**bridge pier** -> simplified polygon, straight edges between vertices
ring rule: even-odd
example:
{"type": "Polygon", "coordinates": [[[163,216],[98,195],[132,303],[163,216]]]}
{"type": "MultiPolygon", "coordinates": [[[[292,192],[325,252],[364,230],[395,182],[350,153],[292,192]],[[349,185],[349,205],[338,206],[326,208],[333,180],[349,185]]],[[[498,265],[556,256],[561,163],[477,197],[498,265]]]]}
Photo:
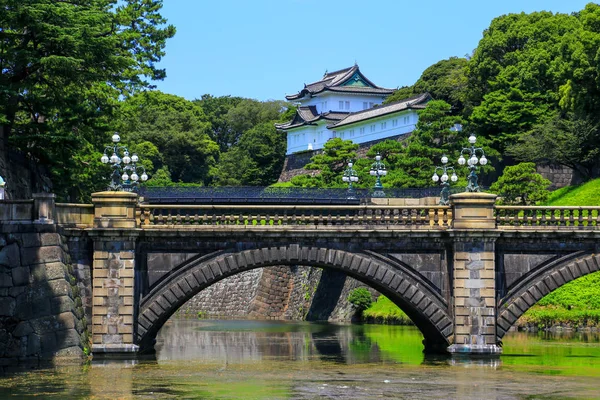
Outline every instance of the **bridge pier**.
{"type": "Polygon", "coordinates": [[[93,354],[106,353],[130,353],[139,351],[133,339],[134,325],[134,295],[135,251],[138,233],[135,218],[135,209],[137,202],[137,194],[126,192],[100,192],[92,195],[95,210],[94,228],[88,231],[94,242],[92,281],[92,350],[93,354]]]}
{"type": "Polygon", "coordinates": [[[484,193],[462,193],[450,196],[454,209],[454,217],[453,230],[449,232],[454,238],[453,274],[454,342],[448,349],[451,354],[500,354],[502,349],[497,343],[496,327],[495,268],[495,243],[497,235],[493,211],[496,195],[484,193]]]}

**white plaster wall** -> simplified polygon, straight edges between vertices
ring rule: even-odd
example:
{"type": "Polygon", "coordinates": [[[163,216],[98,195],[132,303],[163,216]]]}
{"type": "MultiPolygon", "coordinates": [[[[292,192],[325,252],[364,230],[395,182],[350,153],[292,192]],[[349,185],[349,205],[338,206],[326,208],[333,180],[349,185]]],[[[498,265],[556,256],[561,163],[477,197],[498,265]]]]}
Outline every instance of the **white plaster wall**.
{"type": "Polygon", "coordinates": [[[311,98],[306,98],[300,102],[302,106],[306,106],[315,105],[318,113],[323,113],[329,111],[355,112],[364,110],[363,105],[364,102],[376,104],[381,104],[385,98],[384,96],[346,94],[327,92],[323,93],[311,98]],[[346,100],[350,102],[348,111],[346,110],[345,105],[346,100]],[[323,103],[327,100],[327,106],[323,109],[323,103]],[[339,104],[340,101],[344,102],[341,110],[339,104]]]}
{"type": "Polygon", "coordinates": [[[351,140],[358,144],[381,139],[412,132],[415,128],[418,120],[418,115],[416,110],[409,110],[392,114],[332,130],[327,128],[328,122],[320,121],[317,126],[305,126],[292,130],[287,133],[288,144],[286,154],[291,154],[296,152],[308,150],[308,144],[312,143],[312,150],[322,149],[327,140],[334,137],[339,137],[345,140],[351,140]],[[396,126],[394,126],[393,120],[397,120],[396,126]],[[364,127],[364,134],[359,130],[364,127]],[[382,123],[385,123],[385,127],[382,127],[382,123]],[[374,130],[370,130],[374,124],[374,130]]]}
{"type": "Polygon", "coordinates": [[[407,111],[388,115],[378,118],[368,120],[339,128],[335,130],[335,136],[345,140],[351,140],[355,143],[363,143],[383,139],[394,136],[409,133],[414,131],[419,116],[415,110],[407,110],[407,111]],[[364,133],[361,133],[361,128],[364,128],[364,133]],[[394,127],[394,120],[398,121],[394,127]]]}

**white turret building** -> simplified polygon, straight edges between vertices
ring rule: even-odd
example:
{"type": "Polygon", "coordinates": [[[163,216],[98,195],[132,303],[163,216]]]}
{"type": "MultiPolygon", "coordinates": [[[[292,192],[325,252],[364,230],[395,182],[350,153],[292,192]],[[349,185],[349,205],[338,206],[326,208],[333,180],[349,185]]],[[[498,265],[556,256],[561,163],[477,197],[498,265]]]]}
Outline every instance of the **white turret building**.
{"type": "Polygon", "coordinates": [[[287,133],[287,155],[302,151],[321,149],[328,140],[337,137],[360,144],[403,135],[413,131],[418,119],[417,110],[422,109],[431,98],[427,93],[385,105],[380,105],[395,90],[378,87],[364,76],[356,64],[352,67],[325,74],[321,80],[307,85],[297,94],[286,96],[286,99],[298,104],[297,113],[291,121],[275,126],[287,133]]]}

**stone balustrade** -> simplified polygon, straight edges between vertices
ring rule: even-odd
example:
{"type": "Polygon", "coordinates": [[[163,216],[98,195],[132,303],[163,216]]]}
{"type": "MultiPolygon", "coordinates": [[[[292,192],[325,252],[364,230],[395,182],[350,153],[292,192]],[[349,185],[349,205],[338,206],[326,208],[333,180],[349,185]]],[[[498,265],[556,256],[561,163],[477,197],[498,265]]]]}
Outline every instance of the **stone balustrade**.
{"type": "Polygon", "coordinates": [[[495,211],[496,227],[503,229],[526,229],[530,228],[539,229],[575,229],[600,230],[600,207],[591,207],[569,206],[558,207],[540,206],[495,206],[495,211]]]}
{"type": "Polygon", "coordinates": [[[33,219],[33,200],[0,200],[0,221],[3,223],[10,222],[15,223],[26,222],[24,221],[31,222],[33,219]]]}
{"type": "Polygon", "coordinates": [[[58,224],[64,226],[70,226],[80,228],[90,227],[93,226],[94,218],[94,205],[91,204],[56,203],[56,219],[58,224]]]}
{"type": "Polygon", "coordinates": [[[299,226],[303,228],[310,226],[333,226],[337,227],[350,226],[354,227],[361,226],[367,228],[373,226],[386,229],[446,229],[452,224],[450,207],[446,206],[285,206],[241,206],[219,205],[140,205],[137,215],[139,228],[182,227],[188,226],[195,228],[222,226],[230,228],[234,226],[249,227],[264,227],[299,226]]]}

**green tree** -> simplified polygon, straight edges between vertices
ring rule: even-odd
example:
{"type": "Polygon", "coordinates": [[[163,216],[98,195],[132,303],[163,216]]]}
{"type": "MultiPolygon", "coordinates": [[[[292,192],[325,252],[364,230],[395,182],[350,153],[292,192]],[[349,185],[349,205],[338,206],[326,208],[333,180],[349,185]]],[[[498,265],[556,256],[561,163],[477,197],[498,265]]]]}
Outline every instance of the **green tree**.
{"type": "Polygon", "coordinates": [[[251,99],[244,99],[228,111],[225,118],[230,128],[228,135],[223,139],[228,147],[237,143],[241,137],[243,133],[260,124],[266,122],[273,122],[279,120],[281,114],[286,108],[286,103],[282,101],[271,101],[261,102],[251,99]]]}
{"type": "Polygon", "coordinates": [[[372,303],[372,296],[370,292],[365,288],[356,288],[351,291],[348,297],[348,301],[356,308],[359,315],[362,315],[362,312],[370,307],[372,303]]]}
{"type": "Polygon", "coordinates": [[[529,131],[537,124],[551,118],[558,111],[569,111],[577,103],[589,105],[594,102],[588,98],[590,93],[598,93],[598,72],[591,66],[595,61],[599,43],[594,23],[587,27],[582,21],[596,20],[599,7],[590,3],[582,13],[572,15],[544,12],[509,14],[494,19],[484,34],[467,67],[467,74],[469,81],[469,99],[474,105],[471,121],[476,131],[492,140],[495,147],[502,152],[522,134],[529,131]]]}
{"type": "Polygon", "coordinates": [[[313,175],[302,175],[294,177],[291,181],[295,186],[308,187],[344,187],[341,179],[343,171],[346,167],[349,160],[355,160],[357,156],[356,151],[360,145],[354,143],[350,140],[343,140],[339,138],[335,138],[326,142],[323,148],[323,152],[315,155],[311,158],[311,162],[305,166],[305,169],[317,171],[319,172],[313,175]]]}
{"type": "Polygon", "coordinates": [[[436,100],[442,100],[451,105],[451,114],[460,114],[463,110],[467,92],[468,80],[466,76],[466,72],[467,58],[452,57],[446,60],[442,60],[432,65],[425,70],[415,84],[410,87],[402,87],[395,92],[385,100],[386,104],[423,93],[429,93],[436,100]]]}
{"type": "Polygon", "coordinates": [[[238,144],[222,155],[217,172],[219,185],[269,185],[277,181],[284,162],[287,142],[284,134],[277,131],[272,122],[266,122],[255,126],[242,134],[238,144]]]}
{"type": "MultiPolygon", "coordinates": [[[[54,176],[55,190],[61,198],[76,198],[82,196],[74,189],[86,185],[101,188],[104,183],[98,180],[90,168],[95,167],[95,150],[111,136],[103,134],[111,129],[111,121],[119,97],[150,86],[149,80],[159,80],[165,78],[165,71],[155,66],[164,54],[165,41],[174,35],[175,27],[165,25],[166,21],[159,13],[162,6],[162,0],[89,0],[67,1],[33,0],[0,0],[0,129],[0,160],[6,165],[8,150],[17,148],[24,152],[33,160],[50,165],[54,176]]],[[[10,171],[0,171],[5,176],[10,171]]]]}
{"type": "Polygon", "coordinates": [[[552,183],[536,172],[536,168],[534,163],[521,163],[510,167],[506,167],[501,177],[491,186],[490,190],[502,197],[502,203],[507,204],[518,204],[527,205],[545,201],[549,195],[548,187],[552,183]]]}
{"type": "MultiPolygon", "coordinates": [[[[432,185],[431,179],[435,166],[439,164],[440,157],[445,154],[453,160],[457,160],[460,149],[466,145],[467,133],[450,130],[454,125],[461,122],[461,118],[450,114],[451,105],[441,100],[433,100],[428,103],[425,109],[419,112],[419,120],[415,130],[409,138],[404,141],[402,152],[395,153],[389,159],[389,171],[386,180],[387,184],[392,187],[428,187],[432,185]]],[[[377,150],[376,146],[369,154],[377,150]]]]}
{"type": "Polygon", "coordinates": [[[232,129],[226,117],[229,111],[230,110],[238,105],[244,99],[240,97],[225,96],[215,97],[209,94],[205,94],[199,99],[193,101],[203,109],[207,120],[211,125],[211,139],[219,145],[221,151],[223,152],[227,151],[231,139],[230,138],[233,134],[232,129]]]}
{"type": "MultiPolygon", "coordinates": [[[[158,91],[150,91],[135,95],[125,100],[122,105],[117,125],[122,133],[124,142],[128,142],[139,148],[148,142],[155,146],[155,150],[146,144],[146,148],[150,151],[150,155],[154,168],[160,169],[166,166],[170,174],[170,178],[175,182],[205,184],[210,184],[219,154],[218,145],[210,139],[210,124],[204,121],[205,117],[201,108],[193,102],[177,96],[163,93],[158,91]]],[[[141,153],[142,159],[145,154],[141,153]]]]}
{"type": "Polygon", "coordinates": [[[532,130],[520,136],[518,143],[508,147],[507,153],[522,161],[532,161],[536,163],[552,163],[561,165],[571,168],[581,176],[587,179],[591,178],[599,165],[600,147],[600,130],[590,117],[577,117],[573,114],[569,114],[563,117],[558,114],[553,118],[535,126],[532,130]]]}

